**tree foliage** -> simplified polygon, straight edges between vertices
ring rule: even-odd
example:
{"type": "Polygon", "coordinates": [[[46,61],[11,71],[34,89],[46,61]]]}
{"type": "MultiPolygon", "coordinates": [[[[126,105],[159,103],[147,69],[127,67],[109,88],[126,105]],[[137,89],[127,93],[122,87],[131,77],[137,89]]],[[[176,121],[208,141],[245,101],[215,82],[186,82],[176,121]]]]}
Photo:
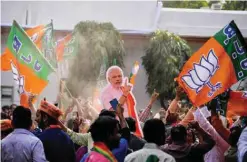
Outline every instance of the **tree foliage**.
{"type": "Polygon", "coordinates": [[[225,10],[247,10],[247,1],[226,1],[225,4],[224,4],[222,9],[225,10]]]}
{"type": "Polygon", "coordinates": [[[142,58],[142,63],[146,71],[148,78],[148,82],[146,86],[146,89],[149,94],[153,94],[152,93],[155,88],[160,94],[161,107],[164,107],[164,99],[172,99],[175,95],[175,84],[174,80],[178,75],[183,65],[188,58],[191,54],[191,48],[187,45],[186,41],[182,39],[178,36],[174,34],[167,31],[163,31],[157,30],[152,36],[148,47],[146,50],[146,54],[142,58]]]}
{"type": "MultiPolygon", "coordinates": [[[[172,8],[183,8],[196,9],[200,9],[202,7],[208,7],[210,8],[212,4],[217,3],[221,3],[221,0],[215,0],[205,1],[207,0],[201,1],[194,1],[188,0],[176,1],[172,1],[167,0],[163,1],[163,7],[172,8]]],[[[231,1],[226,1],[223,4],[222,10],[247,10],[247,1],[235,0],[231,1]]]]}
{"type": "Polygon", "coordinates": [[[110,65],[111,67],[115,61],[117,66],[124,67],[123,58],[124,54],[125,56],[125,51],[123,46],[123,42],[120,36],[120,34],[111,23],[99,23],[92,21],[84,21],[78,23],[75,27],[73,31],[77,41],[77,52],[76,56],[73,60],[71,65],[69,69],[69,74],[68,78],[66,82],[68,88],[72,94],[72,95],[76,97],[80,96],[85,97],[92,97],[94,89],[97,83],[97,79],[100,73],[100,69],[102,64],[106,64],[106,70],[110,65]],[[106,58],[107,62],[104,61],[106,58]]]}
{"type": "Polygon", "coordinates": [[[205,1],[191,1],[187,0],[179,1],[165,1],[167,0],[163,1],[163,7],[174,8],[183,8],[198,9],[202,7],[208,7],[208,2],[204,0],[205,1]]]}

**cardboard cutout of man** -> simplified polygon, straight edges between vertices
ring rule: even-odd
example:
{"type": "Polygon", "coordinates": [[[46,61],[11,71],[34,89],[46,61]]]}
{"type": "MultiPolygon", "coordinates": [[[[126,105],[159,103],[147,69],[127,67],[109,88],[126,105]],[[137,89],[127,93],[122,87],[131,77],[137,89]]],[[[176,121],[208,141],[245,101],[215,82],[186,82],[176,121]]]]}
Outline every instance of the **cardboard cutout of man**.
{"type": "Polygon", "coordinates": [[[108,85],[105,87],[101,93],[101,102],[103,106],[103,108],[110,110],[114,110],[113,109],[110,103],[113,99],[117,99],[119,104],[124,108],[124,116],[126,117],[130,116],[128,114],[128,109],[126,101],[128,95],[131,91],[131,87],[128,83],[128,78],[125,78],[125,81],[123,85],[123,78],[124,78],[122,69],[120,67],[116,66],[112,66],[107,70],[106,75],[106,80],[108,81],[108,85]]]}

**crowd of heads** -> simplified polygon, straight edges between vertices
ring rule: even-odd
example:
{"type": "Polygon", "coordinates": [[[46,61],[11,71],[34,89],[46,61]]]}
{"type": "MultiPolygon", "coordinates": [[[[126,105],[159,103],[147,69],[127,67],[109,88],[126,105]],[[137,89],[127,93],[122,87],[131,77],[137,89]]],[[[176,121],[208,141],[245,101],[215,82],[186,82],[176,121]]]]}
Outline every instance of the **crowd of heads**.
{"type": "MultiPolygon", "coordinates": [[[[200,133],[196,128],[200,127],[198,123],[194,121],[189,123],[187,126],[180,124],[180,123],[191,110],[189,103],[182,103],[181,101],[177,103],[178,111],[172,112],[168,109],[161,108],[155,115],[151,114],[143,124],[142,122],[143,140],[147,143],[151,143],[155,144],[162,149],[166,145],[174,144],[177,145],[192,145],[201,141],[199,137],[200,133]]],[[[21,106],[14,105],[2,107],[1,118],[1,139],[3,139],[15,129],[21,129],[32,130],[36,127],[42,130],[48,129],[50,125],[59,125],[60,120],[63,115],[62,111],[56,106],[45,101],[42,101],[39,108],[36,112],[36,116],[34,120],[32,118],[32,111],[28,108],[21,106]]],[[[93,141],[96,142],[103,142],[111,150],[119,147],[121,136],[121,126],[117,115],[115,111],[103,109],[95,120],[88,122],[90,123],[87,129],[82,133],[90,133],[93,141]]],[[[246,117],[238,117],[237,119],[233,119],[234,122],[241,121],[238,125],[226,125],[225,128],[229,130],[230,133],[227,142],[230,146],[236,148],[240,136],[246,125],[246,117]]],[[[84,123],[86,119],[81,120],[78,111],[73,111],[67,121],[67,126],[76,132],[81,132],[79,127],[85,127],[84,123]]],[[[131,117],[126,117],[125,120],[129,130],[133,135],[137,130],[137,121],[131,117]]],[[[119,72],[119,69],[112,68],[108,73],[109,81],[117,85],[119,81],[117,78],[122,76],[113,77],[114,72],[119,72]]],[[[210,116],[205,115],[210,124],[212,125],[211,114],[207,114],[210,116]]],[[[133,150],[129,152],[130,154],[133,150]]]]}

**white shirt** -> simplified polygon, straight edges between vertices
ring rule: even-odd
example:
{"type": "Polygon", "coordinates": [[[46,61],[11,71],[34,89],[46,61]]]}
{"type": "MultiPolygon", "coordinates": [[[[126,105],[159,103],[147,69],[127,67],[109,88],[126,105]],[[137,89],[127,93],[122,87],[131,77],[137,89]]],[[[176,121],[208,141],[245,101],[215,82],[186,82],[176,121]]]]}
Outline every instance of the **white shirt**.
{"type": "MultiPolygon", "coordinates": [[[[120,99],[123,94],[122,90],[121,89],[117,89],[113,88],[109,83],[103,90],[101,93],[101,102],[104,108],[109,110],[112,106],[111,107],[110,101],[116,98],[118,100],[120,99]]],[[[125,102],[123,106],[124,110],[124,117],[128,117],[129,116],[128,114],[128,110],[127,105],[125,102]]]]}
{"type": "Polygon", "coordinates": [[[207,153],[205,154],[204,159],[205,162],[224,162],[224,155],[225,151],[229,148],[229,144],[220,136],[214,128],[207,120],[201,112],[199,108],[197,108],[197,109],[193,114],[194,116],[194,120],[198,122],[201,128],[209,134],[213,139],[216,143],[214,147],[207,153]]]}
{"type": "Polygon", "coordinates": [[[153,158],[160,162],[176,162],[174,158],[170,155],[166,153],[159,149],[157,145],[153,143],[146,143],[142,149],[138,151],[136,151],[130,154],[125,158],[124,162],[146,162],[147,160],[151,160],[153,158]]]}

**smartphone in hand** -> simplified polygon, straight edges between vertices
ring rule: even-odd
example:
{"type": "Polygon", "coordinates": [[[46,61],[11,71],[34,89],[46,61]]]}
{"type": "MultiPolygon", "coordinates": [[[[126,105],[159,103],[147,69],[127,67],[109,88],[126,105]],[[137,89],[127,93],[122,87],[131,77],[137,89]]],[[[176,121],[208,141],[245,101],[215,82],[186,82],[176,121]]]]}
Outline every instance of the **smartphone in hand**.
{"type": "Polygon", "coordinates": [[[113,109],[116,111],[117,106],[118,104],[118,100],[116,98],[112,100],[111,99],[110,103],[113,109]]]}

